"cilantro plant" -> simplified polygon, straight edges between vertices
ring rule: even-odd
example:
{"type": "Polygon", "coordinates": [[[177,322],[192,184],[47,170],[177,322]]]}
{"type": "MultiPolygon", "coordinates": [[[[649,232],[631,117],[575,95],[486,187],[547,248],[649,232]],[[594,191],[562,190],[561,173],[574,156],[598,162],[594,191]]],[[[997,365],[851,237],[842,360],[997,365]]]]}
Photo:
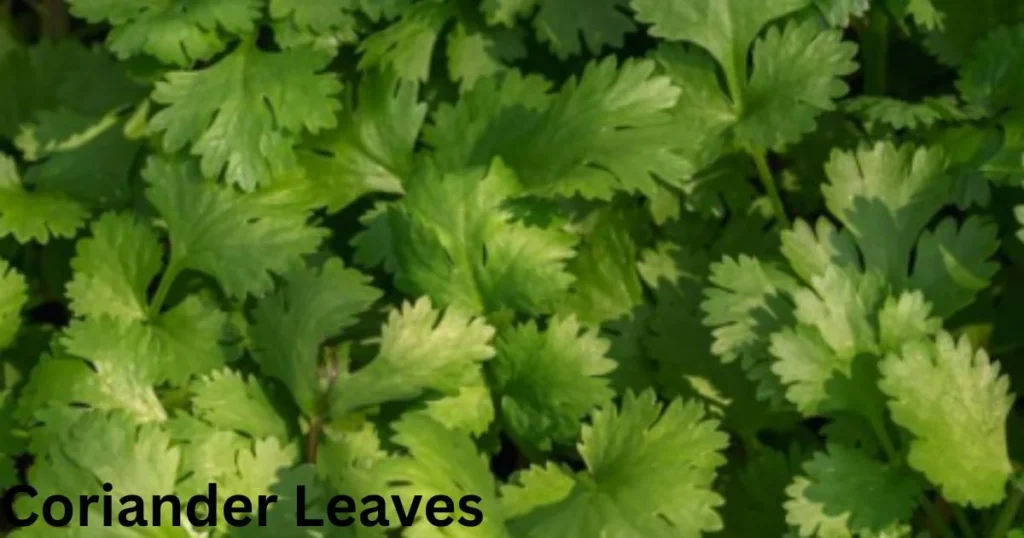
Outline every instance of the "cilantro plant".
{"type": "Polygon", "coordinates": [[[264,526],[115,526],[20,527],[0,512],[0,536],[461,538],[1024,538],[1024,415],[1016,399],[1024,379],[1024,2],[1006,0],[10,0],[0,3],[0,491],[30,485],[39,497],[18,496],[14,517],[40,511],[45,495],[138,495],[202,495],[213,482],[228,494],[280,496],[264,526]],[[403,526],[391,496],[477,496],[484,519],[476,526],[436,526],[420,512],[403,526]],[[390,498],[373,525],[298,527],[296,513],[325,518],[326,500],[339,493],[390,498]]]}

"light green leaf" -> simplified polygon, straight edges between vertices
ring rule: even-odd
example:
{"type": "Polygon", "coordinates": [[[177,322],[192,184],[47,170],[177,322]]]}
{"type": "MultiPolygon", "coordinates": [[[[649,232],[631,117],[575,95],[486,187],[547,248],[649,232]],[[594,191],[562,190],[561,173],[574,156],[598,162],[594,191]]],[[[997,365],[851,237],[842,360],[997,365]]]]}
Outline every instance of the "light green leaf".
{"type": "Polygon", "coordinates": [[[268,437],[287,438],[289,430],[288,424],[272,403],[264,386],[254,377],[246,378],[242,373],[226,369],[213,372],[196,381],[190,388],[192,395],[192,405],[196,415],[218,428],[243,432],[256,439],[268,437]]]}
{"type": "Polygon", "coordinates": [[[70,261],[74,276],[66,287],[72,309],[78,316],[88,317],[106,315],[125,321],[140,321],[146,318],[148,307],[147,288],[162,266],[162,255],[157,234],[149,225],[126,213],[106,213],[91,224],[91,236],[80,240],[76,246],[76,256],[70,261]]]}
{"type": "Polygon", "coordinates": [[[560,501],[542,506],[511,522],[510,527],[516,535],[526,538],[549,538],[571,536],[641,536],[653,538],[697,538],[703,533],[721,529],[722,523],[716,511],[724,500],[711,488],[717,470],[726,460],[720,453],[728,444],[728,437],[717,429],[717,422],[707,419],[701,406],[694,402],[684,403],[677,399],[666,407],[657,402],[653,390],[637,396],[628,391],[619,411],[612,405],[594,413],[591,425],[584,426],[579,449],[587,468],[579,473],[570,492],[560,501]]]}
{"type": "Polygon", "coordinates": [[[493,357],[495,352],[490,343],[495,331],[481,318],[473,318],[451,308],[444,312],[434,309],[428,299],[422,297],[414,304],[407,303],[390,313],[386,325],[381,328],[378,356],[367,365],[352,373],[342,372],[337,381],[333,406],[338,413],[392,401],[410,400],[418,397],[429,389],[452,394],[464,386],[472,384],[479,371],[479,364],[493,357]]]}
{"type": "Polygon", "coordinates": [[[1006,418],[1015,398],[1008,392],[1009,380],[1000,374],[998,365],[990,361],[984,350],[974,350],[965,336],[957,343],[947,333],[940,333],[935,341],[907,342],[900,354],[889,355],[880,365],[882,376],[879,384],[883,392],[888,395],[893,421],[913,434],[908,456],[909,463],[940,488],[944,497],[953,502],[982,508],[997,504],[1005,497],[1005,486],[1011,474],[1011,466],[1007,450],[1006,418]]]}

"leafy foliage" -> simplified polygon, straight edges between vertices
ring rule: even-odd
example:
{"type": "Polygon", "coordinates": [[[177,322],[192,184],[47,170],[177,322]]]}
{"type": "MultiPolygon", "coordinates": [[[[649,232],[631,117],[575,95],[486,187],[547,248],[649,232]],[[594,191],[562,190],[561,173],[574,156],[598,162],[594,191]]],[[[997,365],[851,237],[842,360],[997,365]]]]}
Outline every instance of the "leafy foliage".
{"type": "MultiPolygon", "coordinates": [[[[1024,258],[1024,3],[1014,0],[14,0],[0,4],[0,491],[21,484],[68,496],[100,494],[106,481],[120,493],[194,495],[214,481],[230,493],[280,496],[265,526],[87,528],[75,521],[58,532],[73,537],[630,538],[1024,538],[1020,390],[1024,387],[1021,270],[1024,258]],[[485,516],[479,527],[435,526],[422,515],[399,523],[392,496],[475,495],[485,516]],[[391,526],[299,528],[296,514],[327,518],[327,500],[337,494],[381,497],[391,526]]],[[[59,533],[44,526],[14,529],[0,516],[0,536],[28,538],[59,533]]],[[[38,509],[42,499],[19,498],[17,513],[38,509]]]]}

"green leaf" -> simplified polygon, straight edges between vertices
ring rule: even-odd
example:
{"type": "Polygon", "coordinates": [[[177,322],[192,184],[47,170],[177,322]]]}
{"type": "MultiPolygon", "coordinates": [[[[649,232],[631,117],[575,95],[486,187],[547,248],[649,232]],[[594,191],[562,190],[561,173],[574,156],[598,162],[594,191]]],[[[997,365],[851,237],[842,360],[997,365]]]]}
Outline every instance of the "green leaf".
{"type": "Polygon", "coordinates": [[[85,404],[96,410],[124,410],[139,422],[156,422],[167,420],[167,412],[158,399],[153,387],[159,376],[158,368],[149,361],[138,361],[134,355],[130,356],[131,362],[125,363],[125,355],[107,354],[88,357],[88,363],[64,350],[58,350],[44,355],[33,369],[19,399],[18,416],[23,420],[28,420],[44,411],[48,407],[72,404],[85,404]]]}
{"type": "Polygon", "coordinates": [[[320,386],[319,364],[321,347],[328,338],[335,336],[356,323],[358,315],[367,310],[382,294],[370,285],[370,278],[355,270],[347,267],[338,259],[330,259],[319,269],[309,268],[297,269],[286,276],[284,285],[271,295],[260,301],[252,312],[253,328],[250,336],[253,354],[265,374],[280,380],[288,387],[299,407],[305,414],[314,415],[320,386]]]}
{"type": "Polygon", "coordinates": [[[449,75],[452,80],[460,83],[460,88],[464,91],[473,87],[478,80],[492,76],[509,68],[505,63],[521,59],[526,55],[522,34],[514,30],[492,30],[484,31],[469,28],[466,24],[459,23],[448,39],[446,51],[448,58],[448,67],[449,75]]]}
{"type": "Polygon", "coordinates": [[[16,270],[12,268],[6,260],[0,258],[0,350],[7,348],[13,343],[22,324],[21,311],[28,301],[28,287],[24,276],[16,270]]]}
{"type": "MultiPolygon", "coordinates": [[[[485,514],[482,522],[471,531],[473,537],[490,538],[509,538],[513,535],[505,529],[503,512],[497,498],[497,487],[486,456],[478,451],[469,437],[445,427],[433,420],[420,414],[409,414],[395,422],[395,436],[391,439],[408,453],[382,463],[381,474],[399,485],[395,490],[405,498],[418,494],[428,498],[432,495],[446,495],[455,500],[468,494],[481,497],[476,507],[485,514]]],[[[413,529],[417,536],[446,536],[440,529],[431,529],[422,519],[413,529]]],[[[456,507],[450,518],[470,517],[456,507]]]]}
{"type": "Polygon", "coordinates": [[[796,288],[797,282],[790,276],[773,265],[761,263],[758,259],[742,255],[736,258],[727,257],[711,266],[710,285],[704,292],[705,299],[700,306],[705,314],[704,323],[712,329],[713,341],[711,351],[727,363],[739,360],[741,365],[758,384],[758,397],[779,403],[783,398],[784,387],[770,369],[769,337],[781,328],[791,316],[792,307],[783,300],[783,294],[796,288]]]}
{"type": "Polygon", "coordinates": [[[909,144],[898,147],[888,142],[879,142],[872,147],[862,146],[854,152],[835,151],[825,168],[830,182],[821,189],[829,211],[838,218],[855,237],[867,267],[879,270],[891,283],[902,282],[909,272],[910,252],[928,221],[945,205],[951,201],[951,181],[946,171],[947,161],[943,152],[936,148],[917,148],[909,144]]]}
{"type": "Polygon", "coordinates": [[[715,509],[724,501],[711,487],[716,471],[726,460],[720,453],[728,444],[728,437],[717,429],[717,422],[706,418],[700,404],[676,400],[666,406],[657,402],[653,391],[646,391],[638,396],[628,391],[619,410],[610,405],[593,414],[592,425],[584,426],[579,449],[587,467],[577,475],[571,491],[558,502],[544,505],[513,521],[510,526],[516,536],[527,538],[578,536],[592,536],[699,537],[701,533],[719,530],[723,525],[715,509]]]}
{"type": "Polygon", "coordinates": [[[636,25],[627,14],[629,0],[543,0],[533,23],[539,40],[548,44],[554,54],[562,59],[581,54],[585,50],[595,55],[602,53],[605,47],[618,48],[622,47],[625,35],[633,31],[636,25]]]}
{"type": "Polygon", "coordinates": [[[369,73],[359,85],[357,104],[343,113],[338,128],[324,133],[307,143],[311,151],[301,151],[298,157],[308,177],[314,178],[314,187],[331,213],[340,210],[359,197],[370,192],[403,193],[403,183],[413,175],[415,163],[414,151],[427,110],[426,104],[418,100],[418,85],[410,82],[402,82],[389,75],[369,73]]]}
{"type": "Polygon", "coordinates": [[[23,185],[14,160],[4,154],[0,154],[0,236],[11,236],[20,243],[35,242],[45,244],[52,238],[73,237],[84,224],[89,216],[88,210],[77,202],[61,194],[30,190],[23,185]]]}
{"type": "Polygon", "coordinates": [[[162,266],[162,255],[157,234],[149,225],[127,213],[106,213],[91,224],[91,236],[77,241],[75,257],[70,260],[73,276],[66,288],[71,308],[78,316],[87,317],[106,315],[125,321],[141,321],[147,317],[148,307],[147,288],[162,266]]]}
{"type": "MultiPolygon", "coordinates": [[[[958,0],[930,0],[933,9],[917,9],[915,17],[923,14],[927,16],[929,11],[941,13],[941,27],[936,28],[925,38],[924,43],[928,50],[944,64],[955,66],[963,64],[974,56],[978,43],[1000,26],[1017,24],[1024,21],[1024,6],[1015,0],[980,0],[976,2],[965,2],[958,0]]],[[[922,0],[917,0],[914,4],[924,8],[929,7],[922,0]]]]}
{"type": "Polygon", "coordinates": [[[438,160],[447,172],[469,166],[487,166],[498,156],[518,175],[527,191],[544,197],[569,197],[577,195],[593,199],[608,199],[617,191],[636,192],[651,196],[658,195],[665,186],[677,186],[694,171],[690,162],[673,150],[682,143],[674,140],[671,110],[680,94],[667,77],[655,75],[655,64],[650,61],[628,60],[619,65],[613,57],[588,65],[581,77],[570,79],[556,95],[544,96],[545,87],[539,80],[512,76],[502,82],[511,87],[498,89],[490,85],[478,85],[453,109],[442,109],[426,140],[439,151],[438,160]],[[483,120],[462,117],[477,113],[476,105],[488,111],[483,120]],[[467,132],[465,121],[478,122],[467,132]]]}
{"type": "Polygon", "coordinates": [[[768,23],[808,6],[811,0],[638,0],[631,0],[639,21],[653,25],[650,29],[651,34],[664,39],[694,43],[709,51],[726,70],[735,70],[738,77],[744,76],[748,50],[755,38],[768,23]]]}
{"type": "Polygon", "coordinates": [[[221,345],[228,317],[212,303],[193,295],[146,323],[140,321],[118,319],[103,315],[73,321],[66,332],[64,342],[71,353],[91,361],[102,360],[136,369],[141,357],[145,357],[147,375],[139,377],[153,382],[169,381],[176,385],[182,385],[193,375],[206,373],[223,366],[228,359],[226,350],[221,345]]]}
{"type": "Polygon", "coordinates": [[[517,326],[499,336],[495,348],[497,353],[489,368],[495,392],[500,396],[501,413],[506,431],[518,441],[535,450],[550,450],[552,445],[569,443],[577,438],[581,419],[597,406],[609,401],[614,394],[603,376],[615,368],[615,362],[605,357],[610,345],[593,331],[583,330],[576,319],[555,317],[542,332],[532,322],[517,326]]]}
{"type": "Polygon", "coordinates": [[[255,30],[254,19],[259,18],[261,3],[255,0],[169,0],[157,3],[140,0],[72,0],[71,13],[92,23],[109,22],[114,28],[107,37],[107,46],[122,59],[142,53],[149,54],[166,63],[185,66],[200,60],[207,60],[225,49],[231,37],[248,34],[255,30]]]}
{"type": "Polygon", "coordinates": [[[299,172],[293,145],[299,135],[334,127],[340,104],[336,98],[342,86],[334,76],[321,72],[330,60],[327,55],[316,51],[298,48],[276,53],[264,52],[247,42],[213,65],[202,70],[170,72],[156,86],[151,99],[166,106],[150,119],[152,132],[163,133],[163,149],[172,153],[188,147],[193,155],[201,156],[203,174],[208,177],[219,177],[223,174],[227,182],[247,190],[281,181],[288,176],[299,172]]]}
{"type": "Polygon", "coordinates": [[[789,490],[792,499],[786,502],[788,523],[801,529],[801,535],[810,536],[816,527],[818,536],[829,536],[829,527],[842,521],[850,535],[874,536],[895,524],[907,521],[914,510],[920,490],[916,477],[909,470],[880,462],[855,449],[840,445],[830,445],[827,452],[817,452],[803,467],[806,477],[798,477],[789,490]],[[808,506],[819,506],[821,511],[807,510],[808,506]]]}
{"type": "Polygon", "coordinates": [[[771,369],[787,387],[786,397],[804,414],[813,414],[827,405],[826,385],[835,374],[851,375],[854,359],[861,353],[877,354],[877,334],[871,315],[878,306],[884,292],[881,280],[871,273],[863,277],[832,268],[811,280],[811,289],[800,289],[794,293],[795,315],[799,325],[772,334],[770,350],[776,360],[771,369]]]}
{"type": "Polygon", "coordinates": [[[242,373],[226,369],[213,372],[192,384],[190,388],[192,395],[192,404],[195,414],[215,427],[244,433],[256,439],[268,437],[287,438],[289,430],[288,424],[275,407],[267,393],[267,389],[254,377],[246,378],[242,373]]]}
{"type": "MultiPolygon", "coordinates": [[[[76,500],[81,495],[103,495],[102,484],[108,482],[114,486],[113,495],[133,494],[148,500],[173,492],[181,458],[179,449],[170,446],[170,435],[156,424],[137,425],[125,414],[93,411],[84,414],[67,429],[58,433],[59,441],[40,454],[29,474],[29,480],[40,493],[38,497],[20,497],[16,510],[24,516],[29,510],[39,513],[44,499],[52,495],[63,495],[76,500]]],[[[137,526],[128,528],[115,521],[113,531],[119,536],[138,538],[153,536],[164,538],[186,538],[194,536],[188,527],[161,526],[158,536],[137,526]]],[[[90,528],[103,521],[103,508],[95,502],[88,510],[90,528]]],[[[79,527],[75,516],[67,534],[82,537],[93,535],[85,526],[79,527]]],[[[46,536],[49,531],[37,532],[37,526],[18,532],[15,536],[46,536]]],[[[168,522],[172,516],[171,505],[164,503],[160,519],[168,522]]]]}
{"type": "Polygon", "coordinates": [[[870,127],[876,124],[886,126],[895,130],[917,130],[931,127],[940,123],[961,122],[977,118],[980,111],[974,107],[961,103],[956,97],[946,95],[935,97],[927,97],[917,102],[910,102],[888,97],[860,96],[844,101],[842,109],[859,117],[870,127]]]}
{"type": "Polygon", "coordinates": [[[842,34],[838,30],[821,32],[813,22],[787,24],[783,29],[770,28],[764,36],[755,43],[752,53],[753,70],[743,94],[742,116],[735,127],[735,136],[741,145],[780,151],[816,129],[816,120],[820,113],[836,109],[835,101],[845,95],[849,89],[841,78],[856,71],[857,65],[853,60],[857,50],[855,45],[842,41],[842,34]]]}
{"type": "Polygon", "coordinates": [[[947,334],[941,333],[935,341],[906,342],[901,353],[889,355],[880,365],[882,376],[879,385],[888,398],[893,421],[913,434],[908,456],[909,465],[921,472],[933,483],[939,486],[944,497],[952,502],[983,508],[1000,502],[1005,497],[1005,486],[1011,474],[1011,466],[1007,451],[1006,419],[1014,399],[1008,392],[1009,380],[999,374],[999,366],[991,362],[983,349],[975,351],[965,337],[956,342],[947,334]]]}
{"type": "Polygon", "coordinates": [[[999,247],[996,224],[972,216],[958,228],[954,219],[945,219],[933,230],[927,230],[922,234],[917,246],[914,268],[910,276],[910,286],[923,292],[934,305],[937,313],[946,314],[958,311],[972,303],[975,295],[988,287],[1000,266],[991,260],[999,247]]]}
{"type": "Polygon", "coordinates": [[[487,171],[474,170],[442,175],[430,168],[410,183],[405,198],[373,216],[376,220],[367,231],[356,235],[357,257],[375,263],[390,261],[385,267],[396,273],[398,287],[413,294],[426,294],[435,302],[477,312],[495,312],[508,307],[538,314],[555,310],[573,280],[566,270],[566,261],[573,256],[574,237],[561,229],[533,227],[515,220],[505,205],[522,190],[514,174],[498,161],[487,171]]]}
{"type": "Polygon", "coordinates": [[[359,64],[360,69],[367,70],[373,67],[383,67],[394,71],[401,79],[419,81],[425,81],[429,78],[431,61],[434,49],[442,29],[456,13],[452,3],[429,1],[416,4],[404,10],[400,18],[385,29],[371,35],[360,43],[359,50],[362,54],[359,64]]]}
{"type": "Polygon", "coordinates": [[[142,174],[148,182],[147,198],[158,209],[166,224],[171,244],[168,275],[186,269],[201,271],[214,277],[226,293],[234,297],[242,297],[248,294],[263,295],[272,285],[271,274],[281,274],[298,265],[302,256],[313,253],[325,235],[325,230],[307,225],[306,211],[275,207],[275,198],[261,197],[259,193],[241,194],[233,189],[202,180],[192,162],[151,158],[142,174]]]}
{"type": "Polygon", "coordinates": [[[976,47],[975,51],[961,68],[957,88],[967,101],[993,114],[997,114],[1008,108],[1024,108],[1024,100],[1021,96],[1024,91],[1024,52],[1020,52],[1024,44],[1024,24],[1013,27],[1001,27],[994,30],[976,47]]]}
{"type": "Polygon", "coordinates": [[[490,344],[495,330],[482,319],[470,317],[452,307],[443,312],[434,309],[428,299],[422,298],[414,304],[405,303],[401,309],[392,310],[385,325],[381,329],[378,354],[370,363],[352,373],[340,372],[334,394],[333,409],[343,412],[393,401],[412,400],[431,390],[452,394],[464,386],[471,385],[479,371],[479,364],[494,357],[494,349],[490,344]]]}

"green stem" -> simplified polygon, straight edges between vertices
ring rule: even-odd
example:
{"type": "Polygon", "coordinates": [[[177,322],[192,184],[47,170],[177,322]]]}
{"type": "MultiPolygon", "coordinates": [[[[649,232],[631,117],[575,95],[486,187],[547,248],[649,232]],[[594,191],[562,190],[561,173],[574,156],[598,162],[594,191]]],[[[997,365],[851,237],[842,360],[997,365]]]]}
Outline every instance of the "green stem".
{"type": "Polygon", "coordinates": [[[954,518],[960,531],[965,538],[976,538],[976,535],[962,508],[956,505],[953,505],[953,512],[954,518]]]}
{"type": "Polygon", "coordinates": [[[149,306],[148,313],[151,318],[159,314],[174,281],[182,269],[176,261],[172,259],[162,276],[152,300],[149,306]]]}
{"type": "Polygon", "coordinates": [[[1015,519],[1021,504],[1024,499],[1024,492],[1014,483],[1011,488],[1011,493],[1003,507],[989,535],[989,538],[1004,538],[1009,531],[1015,519]]]}
{"type": "Polygon", "coordinates": [[[781,197],[778,190],[776,182],[768,164],[766,156],[764,151],[751,149],[749,152],[757,168],[760,179],[764,188],[770,199],[777,221],[788,229],[791,224],[781,197]]]}
{"type": "Polygon", "coordinates": [[[865,93],[871,95],[885,95],[888,83],[890,28],[890,21],[883,9],[876,7],[870,13],[871,17],[862,42],[865,80],[865,93]]]}

